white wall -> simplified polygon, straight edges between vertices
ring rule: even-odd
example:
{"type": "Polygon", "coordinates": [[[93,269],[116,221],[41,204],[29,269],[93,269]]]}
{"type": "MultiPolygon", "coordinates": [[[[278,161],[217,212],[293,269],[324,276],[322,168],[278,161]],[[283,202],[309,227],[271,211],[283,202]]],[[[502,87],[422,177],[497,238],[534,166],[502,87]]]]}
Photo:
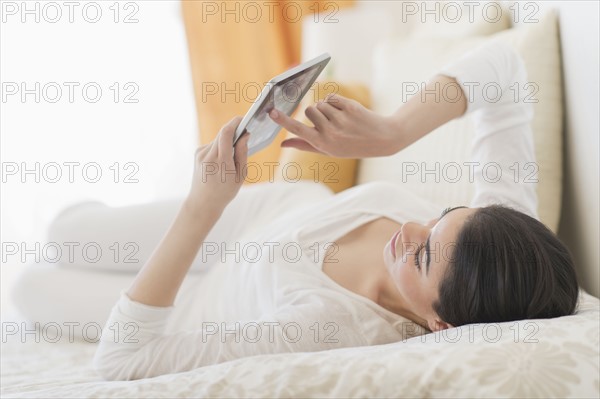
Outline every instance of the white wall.
{"type": "MultiPolygon", "coordinates": [[[[32,170],[38,162],[41,175],[45,166],[55,163],[61,167],[62,178],[54,183],[42,177],[36,182],[36,176],[4,173],[0,201],[2,243],[26,243],[27,249],[45,245],[47,225],[63,208],[80,201],[95,200],[114,206],[127,205],[184,196],[189,187],[197,138],[195,107],[188,55],[179,1],[120,2],[119,14],[115,13],[114,2],[78,2],[69,22],[69,9],[60,1],[62,17],[54,23],[58,10],[43,7],[51,2],[1,1],[3,22],[0,26],[0,68],[3,87],[24,83],[28,89],[54,82],[63,88],[62,98],[54,102],[56,91],[40,92],[39,103],[31,93],[22,101],[20,94],[8,95],[3,88],[4,99],[0,99],[0,146],[2,167],[23,163],[32,170]],[[104,92],[96,103],[83,98],[81,88],[88,83],[98,84],[104,92]],[[82,174],[82,165],[99,164],[103,177],[96,183],[91,183],[96,177],[89,173],[90,182],[82,174]],[[96,23],[94,10],[88,8],[85,20],[82,6],[93,3],[101,5],[101,17],[96,23]],[[131,99],[138,103],[126,103],[123,96],[134,91],[123,86],[131,81],[138,89],[131,99]],[[69,182],[66,162],[80,162],[79,168],[74,169],[73,180],[69,182]],[[71,102],[65,81],[78,83],[71,102]],[[120,98],[115,102],[113,86],[116,81],[120,85],[120,98]],[[135,172],[131,183],[125,183],[124,179],[130,172],[135,172]],[[22,14],[23,4],[35,14],[22,14]],[[129,15],[138,22],[124,23],[129,15]]],[[[29,255],[23,263],[18,255],[3,257],[1,269],[2,310],[8,308],[11,282],[24,266],[36,260],[29,255]]],[[[47,168],[47,177],[54,180],[56,169],[47,168]]]]}

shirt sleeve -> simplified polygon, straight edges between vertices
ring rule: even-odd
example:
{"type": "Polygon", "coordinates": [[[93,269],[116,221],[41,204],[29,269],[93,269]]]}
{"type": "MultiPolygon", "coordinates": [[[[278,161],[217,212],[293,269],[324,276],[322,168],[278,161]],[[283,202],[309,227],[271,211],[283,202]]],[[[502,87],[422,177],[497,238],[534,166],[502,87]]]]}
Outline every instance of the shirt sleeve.
{"type": "Polygon", "coordinates": [[[291,307],[284,307],[273,315],[267,315],[258,320],[234,322],[207,321],[202,323],[202,329],[165,334],[168,319],[174,308],[150,306],[133,301],[122,291],[119,300],[113,308],[103,331],[93,362],[94,369],[106,380],[132,380],[186,371],[205,366],[254,355],[295,352],[310,352],[352,346],[362,346],[367,344],[365,339],[351,329],[340,325],[340,319],[333,320],[320,302],[308,302],[291,307]]]}
{"type": "Polygon", "coordinates": [[[493,41],[476,48],[454,62],[443,67],[439,73],[456,79],[467,98],[467,114],[472,113],[476,132],[471,152],[470,172],[470,181],[475,184],[474,196],[471,202],[471,207],[482,207],[494,204],[499,204],[511,207],[538,219],[537,209],[538,203],[536,191],[538,175],[531,124],[533,116],[533,100],[529,92],[534,83],[527,81],[527,73],[522,59],[510,46],[498,41],[493,41]]]}

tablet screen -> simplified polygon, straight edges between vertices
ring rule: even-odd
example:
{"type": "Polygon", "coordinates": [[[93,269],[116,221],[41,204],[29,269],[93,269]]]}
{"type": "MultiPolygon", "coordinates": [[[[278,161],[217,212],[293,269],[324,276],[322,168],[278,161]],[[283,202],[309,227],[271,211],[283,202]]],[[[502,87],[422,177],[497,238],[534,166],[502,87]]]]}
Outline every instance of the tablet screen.
{"type": "MultiPolygon", "coordinates": [[[[249,154],[250,155],[267,146],[276,136],[282,127],[270,119],[268,113],[274,108],[290,116],[306,94],[324,66],[321,62],[312,66],[274,84],[269,82],[271,86],[264,98],[260,99],[262,101],[245,126],[245,130],[251,133],[248,144],[249,154]]],[[[243,131],[238,131],[236,135],[236,142],[243,131]]],[[[243,126],[240,125],[240,130],[243,126]]]]}
{"type": "Polygon", "coordinates": [[[274,107],[280,111],[290,115],[310,88],[311,80],[319,66],[315,65],[301,73],[276,84],[246,127],[250,133],[256,133],[261,132],[261,134],[251,134],[248,144],[249,148],[257,146],[271,139],[272,135],[280,130],[280,126],[276,123],[272,121],[268,114],[274,107]]]}

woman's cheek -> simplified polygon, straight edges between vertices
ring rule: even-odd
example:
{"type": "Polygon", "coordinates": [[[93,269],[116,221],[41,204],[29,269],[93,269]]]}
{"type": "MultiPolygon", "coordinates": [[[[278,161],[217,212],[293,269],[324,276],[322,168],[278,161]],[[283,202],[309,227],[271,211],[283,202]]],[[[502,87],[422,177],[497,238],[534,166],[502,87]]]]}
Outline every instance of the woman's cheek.
{"type": "Polygon", "coordinates": [[[414,298],[418,296],[419,288],[419,281],[416,274],[409,268],[412,266],[405,263],[398,266],[398,276],[401,287],[401,290],[404,296],[408,298],[414,298]]]}

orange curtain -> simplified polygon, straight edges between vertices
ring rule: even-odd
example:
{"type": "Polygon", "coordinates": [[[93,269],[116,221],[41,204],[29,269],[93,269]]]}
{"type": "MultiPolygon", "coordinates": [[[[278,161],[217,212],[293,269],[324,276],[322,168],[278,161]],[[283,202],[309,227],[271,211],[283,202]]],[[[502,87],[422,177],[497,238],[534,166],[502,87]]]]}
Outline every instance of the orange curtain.
{"type": "MultiPolygon", "coordinates": [[[[200,143],[204,144],[213,140],[222,125],[236,115],[243,116],[266,83],[274,76],[299,63],[301,55],[301,30],[302,18],[320,11],[319,18],[334,15],[339,9],[353,5],[353,1],[309,0],[247,1],[222,1],[182,0],[182,9],[188,44],[195,93],[200,143]]],[[[280,134],[270,147],[251,156],[248,162],[255,162],[263,172],[269,171],[268,162],[277,162],[279,158],[280,144],[285,135],[280,134]]],[[[264,181],[269,179],[269,173],[262,173],[261,177],[253,181],[264,181]]]]}

